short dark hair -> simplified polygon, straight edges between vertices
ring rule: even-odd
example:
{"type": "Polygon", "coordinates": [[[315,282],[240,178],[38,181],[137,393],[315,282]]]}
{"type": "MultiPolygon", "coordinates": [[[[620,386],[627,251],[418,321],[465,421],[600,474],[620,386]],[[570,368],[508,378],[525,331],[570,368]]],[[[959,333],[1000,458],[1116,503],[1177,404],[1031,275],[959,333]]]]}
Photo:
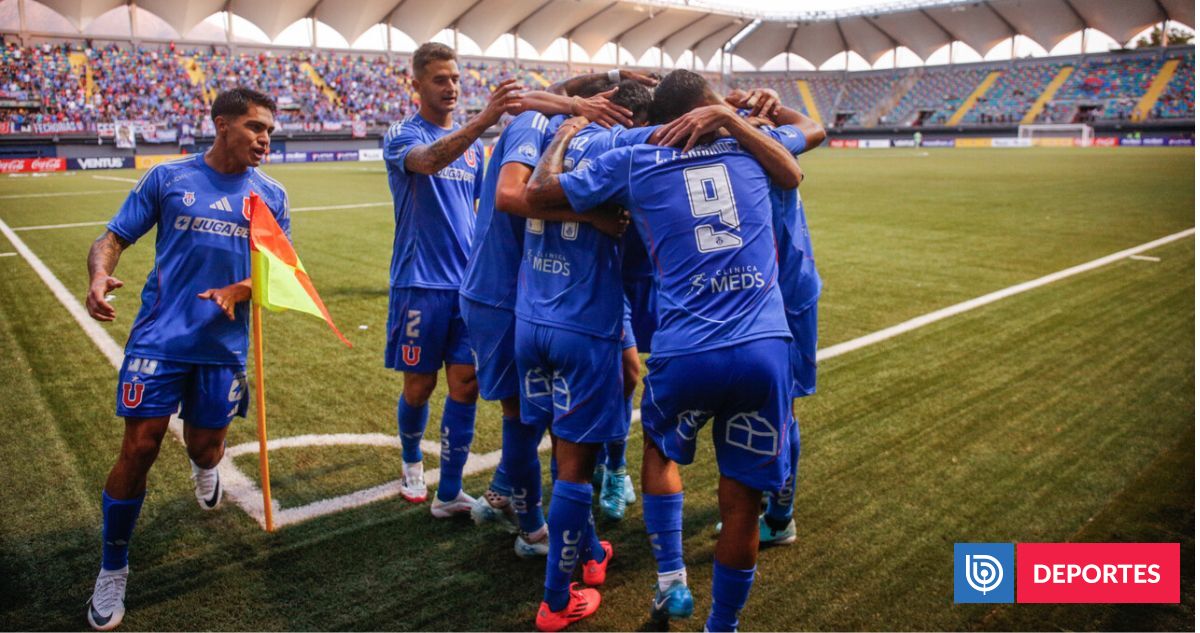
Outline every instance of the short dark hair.
{"type": "Polygon", "coordinates": [[[246,87],[238,87],[220,93],[212,103],[211,116],[214,122],[219,115],[228,118],[233,118],[244,115],[249,111],[250,104],[252,104],[266,108],[274,114],[278,111],[274,99],[265,94],[246,87]]]}
{"type": "Polygon", "coordinates": [[[616,93],[612,96],[611,101],[631,111],[634,122],[640,124],[645,122],[648,118],[653,99],[652,93],[642,84],[634,80],[627,79],[620,82],[616,93]]]}
{"type": "Polygon", "coordinates": [[[426,42],[416,49],[414,53],[412,62],[414,75],[419,75],[423,74],[426,66],[433,61],[455,61],[457,58],[455,51],[445,44],[434,42],[426,42]]]}
{"type": "Polygon", "coordinates": [[[574,92],[573,96],[577,96],[585,98],[589,98],[610,89],[612,85],[609,79],[604,76],[599,76],[583,82],[574,92]]]}
{"type": "Polygon", "coordinates": [[[684,69],[676,69],[664,77],[656,88],[650,110],[650,121],[654,124],[669,123],[705,103],[711,88],[706,79],[697,73],[684,69]]]}

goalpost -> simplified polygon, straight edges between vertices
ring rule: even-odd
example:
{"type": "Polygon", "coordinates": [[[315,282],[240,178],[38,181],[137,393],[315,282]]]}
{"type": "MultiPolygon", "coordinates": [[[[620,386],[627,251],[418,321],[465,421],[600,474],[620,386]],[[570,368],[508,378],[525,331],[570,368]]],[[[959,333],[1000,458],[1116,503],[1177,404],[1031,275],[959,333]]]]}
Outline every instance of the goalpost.
{"type": "Polygon", "coordinates": [[[1055,146],[1074,146],[1091,147],[1094,137],[1094,131],[1092,127],[1086,124],[1021,124],[1018,130],[1018,138],[1027,141],[1030,145],[1055,146]]]}

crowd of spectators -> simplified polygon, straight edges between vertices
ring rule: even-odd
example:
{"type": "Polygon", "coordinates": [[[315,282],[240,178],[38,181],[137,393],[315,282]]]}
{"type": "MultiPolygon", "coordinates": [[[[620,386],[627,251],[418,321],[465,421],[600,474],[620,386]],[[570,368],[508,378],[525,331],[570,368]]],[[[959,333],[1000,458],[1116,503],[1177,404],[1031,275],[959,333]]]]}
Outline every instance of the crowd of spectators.
{"type": "MultiPolygon", "coordinates": [[[[250,85],[274,97],[280,108],[277,119],[287,129],[339,129],[353,121],[379,128],[416,111],[409,57],[338,53],[314,54],[310,51],[242,51],[231,54],[223,49],[176,50],[175,46],[120,44],[93,47],[91,42],[44,44],[22,47],[11,41],[0,46],[0,130],[18,131],[50,122],[94,130],[97,125],[120,120],[144,121],[166,127],[203,124],[212,94],[237,85],[250,85]]],[[[865,118],[874,112],[885,125],[944,124],[989,72],[999,70],[999,78],[962,120],[964,124],[1017,124],[1064,65],[1078,66],[1038,120],[1057,122],[1127,119],[1164,63],[1158,52],[1130,54],[1086,57],[1082,63],[1060,60],[979,66],[918,68],[869,73],[743,74],[731,79],[730,87],[768,86],[777,90],[787,105],[806,112],[795,78],[804,77],[824,120],[841,125],[872,124],[865,118]],[[906,91],[899,82],[911,83],[906,91]]],[[[459,123],[485,107],[491,90],[504,78],[515,77],[529,88],[540,88],[568,77],[565,66],[521,64],[508,60],[481,61],[462,59],[459,123]]],[[[1194,118],[1194,52],[1174,50],[1179,66],[1149,115],[1153,118],[1194,118]]]]}

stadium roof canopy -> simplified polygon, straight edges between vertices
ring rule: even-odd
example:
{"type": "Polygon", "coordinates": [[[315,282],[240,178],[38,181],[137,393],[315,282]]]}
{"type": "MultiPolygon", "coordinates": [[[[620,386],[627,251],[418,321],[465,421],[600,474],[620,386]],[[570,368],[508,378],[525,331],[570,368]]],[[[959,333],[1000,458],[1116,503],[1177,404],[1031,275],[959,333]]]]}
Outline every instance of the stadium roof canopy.
{"type": "Polygon", "coordinates": [[[818,66],[841,52],[854,51],[872,64],[888,52],[903,45],[924,60],[944,46],[958,40],[983,55],[999,43],[1016,35],[1026,36],[1047,50],[1083,28],[1096,29],[1123,43],[1152,25],[1168,20],[1194,27],[1194,0],[919,0],[844,11],[775,14],[658,0],[36,0],[64,16],[82,35],[89,23],[105,13],[129,4],[159,17],[183,36],[216,12],[226,10],[251,22],[272,40],[298,20],[309,16],[333,28],[350,43],[377,24],[388,23],[418,42],[428,41],[444,29],[455,28],[485,49],[503,35],[514,32],[542,54],[560,38],[569,38],[592,57],[610,42],[616,42],[636,59],[656,47],[675,60],[688,51],[705,61],[724,47],[757,67],[785,52],[794,53],[818,66]]]}

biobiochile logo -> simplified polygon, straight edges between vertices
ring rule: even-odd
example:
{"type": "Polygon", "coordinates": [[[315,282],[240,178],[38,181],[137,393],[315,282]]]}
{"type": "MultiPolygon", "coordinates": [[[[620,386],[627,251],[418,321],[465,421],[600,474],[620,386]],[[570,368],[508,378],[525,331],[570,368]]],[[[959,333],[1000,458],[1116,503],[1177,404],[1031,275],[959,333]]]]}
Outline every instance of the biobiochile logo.
{"type": "Polygon", "coordinates": [[[1176,543],[960,543],[954,544],[954,602],[962,603],[1180,603],[1180,545],[1176,543]]]}

